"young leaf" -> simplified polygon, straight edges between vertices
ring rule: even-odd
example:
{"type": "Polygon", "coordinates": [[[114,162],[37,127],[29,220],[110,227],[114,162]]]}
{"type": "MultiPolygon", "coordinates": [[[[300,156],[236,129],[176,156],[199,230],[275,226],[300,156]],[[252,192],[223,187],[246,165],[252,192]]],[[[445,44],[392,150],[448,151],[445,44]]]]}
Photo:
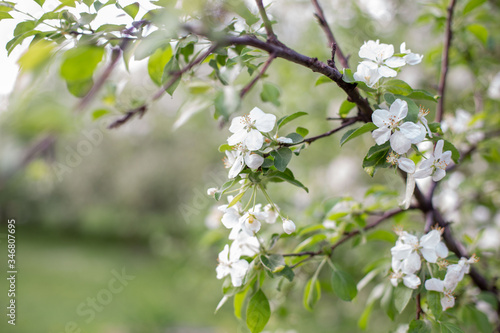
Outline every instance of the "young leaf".
{"type": "Polygon", "coordinates": [[[276,106],[280,106],[279,98],[280,96],[280,92],[279,88],[275,85],[271,83],[265,82],[263,85],[263,89],[260,95],[261,98],[263,102],[270,102],[276,106]]]}
{"type": "Polygon", "coordinates": [[[259,289],[252,297],[249,302],[247,309],[246,316],[246,322],[248,327],[252,333],[258,333],[262,331],[267,323],[270,317],[271,312],[269,302],[265,294],[259,289]]]}
{"type": "Polygon", "coordinates": [[[297,133],[304,138],[305,137],[306,137],[309,132],[309,130],[305,128],[301,127],[297,127],[296,130],[297,133]]]}
{"type": "Polygon", "coordinates": [[[386,82],[385,81],[384,87],[386,91],[395,94],[404,95],[404,96],[408,95],[413,92],[413,89],[404,81],[397,79],[393,79],[386,82]]]}
{"type": "Polygon", "coordinates": [[[419,100],[427,100],[435,102],[437,102],[437,100],[436,96],[424,90],[413,90],[413,92],[406,96],[409,98],[419,100]]]}
{"type": "Polygon", "coordinates": [[[322,76],[324,75],[321,76],[316,80],[315,85],[316,86],[320,85],[325,83],[332,82],[332,80],[326,76],[322,76]]]}
{"type": "Polygon", "coordinates": [[[244,290],[234,295],[234,310],[235,316],[239,319],[243,318],[242,317],[242,311],[244,302],[246,297],[248,293],[251,288],[249,286],[244,290]]]}
{"type": "Polygon", "coordinates": [[[274,159],[274,164],[277,169],[282,172],[286,171],[287,166],[290,161],[292,157],[292,151],[288,148],[284,147],[270,153],[270,154],[274,159]]]}
{"type": "Polygon", "coordinates": [[[285,265],[284,257],[282,255],[276,254],[272,254],[268,256],[267,255],[263,255],[259,256],[259,258],[261,262],[264,267],[265,268],[271,272],[274,273],[278,272],[284,269],[285,265]]]}
{"type": "Polygon", "coordinates": [[[412,296],[413,292],[413,290],[403,285],[399,285],[394,291],[394,303],[396,310],[401,314],[408,304],[412,296]]]}
{"type": "Polygon", "coordinates": [[[104,53],[104,48],[95,46],[82,46],[77,48],[71,49],[64,54],[60,72],[62,77],[67,81],[82,81],[91,78],[97,66],[102,60],[104,53]]]}
{"type": "Polygon", "coordinates": [[[289,122],[302,116],[304,116],[308,114],[308,113],[300,111],[284,117],[278,120],[277,125],[278,129],[279,129],[289,122]]]}
{"type": "Polygon", "coordinates": [[[454,324],[447,322],[440,322],[441,332],[442,333],[464,333],[463,330],[454,324]]]}
{"type": "Polygon", "coordinates": [[[488,31],[484,25],[478,24],[472,24],[468,26],[467,29],[468,30],[485,45],[487,44],[488,36],[488,31]]]}
{"type": "Polygon", "coordinates": [[[123,9],[128,15],[132,17],[134,20],[139,11],[140,6],[138,2],[135,2],[123,8],[123,9]]]}
{"type": "Polygon", "coordinates": [[[359,136],[367,132],[370,132],[378,128],[374,123],[367,123],[362,126],[356,129],[348,131],[344,134],[340,141],[340,145],[342,146],[343,145],[354,138],[359,136]]]}
{"type": "MultiPolygon", "coordinates": [[[[171,75],[174,73],[179,71],[180,69],[177,59],[175,57],[171,57],[171,58],[166,65],[164,69],[162,80],[164,82],[166,82],[171,79],[171,75]]],[[[172,96],[174,92],[178,86],[180,82],[180,76],[175,82],[174,84],[173,84],[166,90],[168,94],[172,96]]]]}
{"type": "Polygon", "coordinates": [[[351,301],[356,297],[357,293],[357,289],[356,284],[350,274],[344,271],[337,268],[332,271],[332,285],[334,293],[341,299],[345,301],[351,301]]]}
{"type": "Polygon", "coordinates": [[[470,0],[465,6],[463,11],[463,15],[466,15],[473,10],[488,1],[486,0],[470,0]]]}
{"type": "Polygon", "coordinates": [[[231,201],[227,207],[228,208],[229,208],[233,206],[237,203],[239,202],[246,192],[247,191],[244,191],[240,193],[234,197],[232,201],[231,201]]]}
{"type": "Polygon", "coordinates": [[[161,86],[164,82],[163,79],[165,66],[169,62],[172,57],[172,50],[169,44],[163,48],[158,48],[150,57],[148,61],[148,72],[151,79],[157,86],[161,86]]]}
{"type": "Polygon", "coordinates": [[[316,276],[312,276],[314,277],[312,278],[308,281],[304,290],[304,296],[303,298],[304,306],[307,310],[312,311],[314,306],[319,300],[321,296],[321,287],[319,281],[317,281],[316,276]]]}
{"type": "Polygon", "coordinates": [[[294,185],[303,189],[307,192],[308,192],[308,188],[304,186],[301,182],[295,179],[292,172],[288,169],[286,169],[285,172],[276,171],[268,175],[271,181],[276,181],[272,178],[276,178],[280,181],[286,181],[294,185]]]}
{"type": "Polygon", "coordinates": [[[421,320],[412,320],[410,323],[408,333],[430,333],[432,332],[431,328],[427,325],[425,321],[421,320]]]}
{"type": "Polygon", "coordinates": [[[351,102],[347,100],[345,100],[341,105],[339,111],[339,115],[341,118],[345,118],[350,111],[351,110],[355,107],[356,104],[351,102]]]}
{"type": "Polygon", "coordinates": [[[438,319],[440,318],[442,311],[442,307],[440,301],[441,297],[440,293],[433,291],[429,291],[427,294],[427,302],[430,309],[435,318],[438,319]]]}

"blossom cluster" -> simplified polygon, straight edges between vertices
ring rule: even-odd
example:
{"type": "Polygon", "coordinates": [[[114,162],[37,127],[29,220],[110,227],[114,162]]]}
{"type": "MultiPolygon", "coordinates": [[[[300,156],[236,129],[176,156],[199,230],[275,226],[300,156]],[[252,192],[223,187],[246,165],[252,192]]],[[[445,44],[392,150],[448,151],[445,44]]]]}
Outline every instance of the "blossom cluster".
{"type": "Polygon", "coordinates": [[[378,128],[372,132],[372,135],[378,145],[381,145],[389,141],[392,152],[387,156],[387,161],[393,165],[397,166],[408,174],[407,187],[405,198],[403,205],[408,209],[415,184],[415,179],[422,179],[432,176],[433,181],[438,181],[445,177],[446,173],[446,169],[451,162],[452,151],[447,151],[443,152],[444,144],[444,140],[439,140],[436,144],[434,150],[427,159],[421,162],[418,168],[412,160],[401,155],[407,154],[413,144],[419,144],[428,136],[432,139],[432,134],[425,116],[430,112],[426,109],[420,106],[417,122],[405,121],[408,114],[408,104],[405,100],[397,99],[391,105],[389,110],[383,109],[378,109],[373,112],[372,117],[372,121],[378,128]]]}
{"type": "Polygon", "coordinates": [[[396,69],[401,67],[407,64],[411,65],[415,65],[421,62],[423,55],[412,53],[410,49],[406,49],[406,44],[404,41],[400,46],[400,54],[394,55],[394,46],[389,44],[380,43],[379,40],[369,40],[362,45],[359,51],[359,57],[364,59],[358,66],[356,71],[353,76],[356,81],[364,82],[369,87],[373,87],[382,77],[395,77],[397,73],[396,69]]]}
{"type": "MultiPolygon", "coordinates": [[[[257,235],[264,223],[273,224],[281,217],[284,232],[291,235],[296,229],[294,222],[282,215],[277,205],[271,201],[265,190],[261,188],[269,202],[266,206],[256,202],[256,185],[248,178],[248,174],[241,172],[246,168],[253,170],[259,169],[265,160],[263,155],[272,151],[274,145],[291,143],[288,138],[271,136],[270,132],[276,127],[276,115],[268,114],[256,107],[247,115],[234,118],[229,129],[232,134],[227,140],[230,150],[226,150],[225,167],[229,169],[228,179],[242,178],[237,182],[241,185],[236,196],[228,196],[228,204],[219,206],[218,209],[222,214],[221,222],[226,228],[231,230],[228,239],[232,241],[231,245],[227,244],[219,255],[219,264],[216,269],[218,280],[230,275],[233,286],[237,287],[242,285],[245,276],[249,268],[249,263],[241,257],[247,256],[252,257],[262,250],[261,242],[257,235]],[[242,195],[253,186],[255,188],[248,204],[244,208],[240,200],[242,195]]],[[[214,196],[218,189],[212,188],[206,192],[210,195],[214,196]]]]}
{"type": "Polygon", "coordinates": [[[443,281],[433,277],[425,281],[424,287],[430,291],[435,291],[443,293],[441,304],[444,310],[454,306],[454,298],[452,294],[458,284],[470,270],[470,264],[477,262],[478,258],[474,255],[469,259],[465,258],[461,258],[457,264],[448,265],[444,260],[448,255],[449,252],[446,246],[441,240],[441,235],[444,229],[434,229],[420,238],[402,230],[396,231],[399,237],[395,245],[391,250],[392,258],[392,273],[390,277],[391,284],[396,288],[401,280],[405,286],[411,289],[417,289],[421,284],[421,280],[417,274],[421,271],[422,265],[422,260],[429,264],[436,264],[440,267],[447,266],[447,271],[443,281]]]}

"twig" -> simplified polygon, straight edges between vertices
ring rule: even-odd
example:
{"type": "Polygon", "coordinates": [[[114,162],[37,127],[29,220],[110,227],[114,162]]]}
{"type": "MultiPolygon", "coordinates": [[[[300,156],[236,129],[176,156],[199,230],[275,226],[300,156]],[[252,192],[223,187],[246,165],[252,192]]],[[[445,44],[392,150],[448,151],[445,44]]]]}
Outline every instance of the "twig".
{"type": "Polygon", "coordinates": [[[273,31],[272,24],[268,17],[262,1],[263,0],[256,0],[256,3],[266,31],[267,37],[269,42],[273,43],[277,42],[277,38],[273,31]]]}
{"type": "Polygon", "coordinates": [[[298,64],[308,68],[314,72],[320,73],[326,76],[336,83],[348,96],[348,100],[356,104],[359,110],[359,114],[360,120],[367,122],[371,122],[371,115],[373,111],[366,98],[362,97],[357,89],[355,84],[348,83],[343,81],[341,73],[335,68],[331,67],[315,58],[311,58],[301,54],[293,50],[281,43],[274,44],[263,41],[252,35],[245,35],[243,36],[228,36],[218,39],[219,43],[222,45],[232,44],[230,45],[245,45],[254,47],[275,55],[277,58],[281,58],[298,64]]]}
{"type": "Polygon", "coordinates": [[[243,98],[251,89],[259,79],[263,76],[270,65],[275,58],[275,54],[270,54],[269,58],[267,60],[258,74],[253,80],[242,89],[240,93],[240,98],[243,98]]]}
{"type": "MultiPolygon", "coordinates": [[[[360,230],[354,230],[350,232],[345,234],[339,241],[334,244],[330,246],[329,250],[330,252],[334,250],[339,246],[355,236],[361,233],[361,230],[366,231],[376,227],[383,222],[405,211],[401,209],[396,209],[384,213],[381,217],[370,223],[360,230]]],[[[285,257],[292,257],[307,256],[309,257],[301,261],[301,263],[306,261],[315,256],[325,254],[325,250],[320,250],[316,251],[306,251],[295,253],[282,254],[285,257]]]]}
{"type": "Polygon", "coordinates": [[[438,89],[438,93],[440,97],[438,101],[436,117],[436,122],[441,122],[443,118],[444,110],[445,93],[446,83],[446,79],[448,71],[449,63],[449,51],[451,44],[452,35],[452,31],[451,27],[452,23],[453,11],[455,6],[456,0],[451,0],[449,5],[447,9],[448,13],[446,25],[445,38],[443,49],[441,65],[441,71],[439,84],[438,89]]]}
{"type": "Polygon", "coordinates": [[[297,144],[306,143],[311,143],[321,138],[329,136],[353,124],[360,120],[357,118],[351,118],[338,127],[327,132],[316,136],[304,139],[302,142],[297,143],[297,144]]]}
{"type": "Polygon", "coordinates": [[[332,50],[332,64],[334,67],[334,61],[333,57],[336,53],[336,55],[341,64],[345,68],[349,68],[348,61],[347,59],[336,42],[332,31],[328,24],[326,19],[322,8],[317,0],[311,0],[314,7],[316,11],[315,15],[318,20],[320,25],[324,31],[327,37],[329,46],[332,50]]]}
{"type": "Polygon", "coordinates": [[[171,86],[175,84],[182,76],[184,74],[200,63],[215,50],[218,46],[217,44],[213,44],[208,50],[188,64],[182,69],[171,74],[171,78],[152,96],[150,101],[138,107],[133,109],[126,112],[124,116],[115,121],[107,127],[111,129],[119,127],[130,120],[136,115],[142,117],[148,108],[148,104],[157,100],[161,98],[171,86]]]}
{"type": "Polygon", "coordinates": [[[421,295],[419,292],[416,297],[416,320],[418,320],[420,319],[422,314],[424,313],[421,307],[421,295]]]}

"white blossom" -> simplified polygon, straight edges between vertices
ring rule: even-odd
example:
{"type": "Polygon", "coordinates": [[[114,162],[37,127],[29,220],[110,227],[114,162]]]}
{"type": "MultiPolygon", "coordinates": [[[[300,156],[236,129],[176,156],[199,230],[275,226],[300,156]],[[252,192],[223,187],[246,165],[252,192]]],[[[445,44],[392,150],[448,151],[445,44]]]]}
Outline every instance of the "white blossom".
{"type": "MultiPolygon", "coordinates": [[[[222,205],[217,208],[223,213],[221,221],[223,225],[227,228],[232,230],[231,231],[228,239],[234,240],[237,236],[241,229],[240,221],[239,221],[243,213],[241,204],[239,202],[234,205],[228,208],[228,205],[222,205]]],[[[233,196],[228,196],[228,200],[230,203],[233,199],[233,196]]]]}
{"type": "Polygon", "coordinates": [[[230,251],[235,257],[239,258],[242,256],[247,256],[251,257],[258,253],[260,248],[259,239],[258,241],[257,237],[251,236],[244,232],[240,232],[236,238],[233,242],[230,247],[230,251]]]}
{"type": "Polygon", "coordinates": [[[276,141],[279,143],[286,144],[292,144],[293,142],[294,141],[290,138],[284,137],[277,137],[276,141]]]}
{"type": "Polygon", "coordinates": [[[414,173],[415,171],[415,163],[410,159],[404,157],[400,157],[400,155],[393,152],[391,152],[387,157],[387,162],[393,165],[397,166],[402,170],[408,173],[414,173]]]}
{"type": "Polygon", "coordinates": [[[414,177],[418,179],[427,177],[432,175],[433,181],[438,181],[445,177],[446,173],[446,168],[451,162],[451,151],[443,152],[444,140],[439,140],[436,145],[433,154],[427,159],[422,162],[419,166],[419,171],[415,172],[414,177]]]}
{"type": "Polygon", "coordinates": [[[422,61],[423,55],[412,53],[410,49],[406,49],[406,44],[404,41],[400,46],[400,53],[405,54],[403,58],[406,63],[406,64],[413,65],[419,64],[422,61]]]}
{"type": "Polygon", "coordinates": [[[402,280],[404,285],[409,288],[412,289],[417,289],[421,282],[420,278],[417,275],[413,274],[405,274],[401,271],[397,272],[395,272],[391,274],[390,279],[391,284],[395,287],[397,287],[400,281],[402,280]]]}
{"type": "Polygon", "coordinates": [[[229,131],[234,134],[227,139],[228,145],[233,146],[241,143],[244,147],[250,151],[254,151],[260,149],[264,142],[264,137],[261,133],[268,133],[273,129],[276,121],[276,116],[272,114],[268,114],[256,107],[247,115],[233,118],[229,131]]]}
{"type": "Polygon", "coordinates": [[[218,258],[219,263],[216,269],[217,279],[221,279],[226,276],[230,274],[233,286],[237,287],[242,285],[243,279],[248,269],[249,265],[247,261],[233,255],[229,250],[229,246],[226,244],[223,250],[219,253],[218,258]]]}
{"type": "Polygon", "coordinates": [[[488,95],[490,98],[500,100],[500,72],[498,72],[494,77],[492,80],[488,89],[488,95]]]}
{"type": "Polygon", "coordinates": [[[352,75],[356,81],[364,82],[368,87],[373,87],[379,80],[382,76],[378,73],[378,67],[375,63],[369,62],[363,62],[357,65],[357,71],[352,75]]]}
{"type": "Polygon", "coordinates": [[[217,188],[211,188],[207,189],[207,194],[208,196],[212,196],[213,197],[218,190],[217,188]]]}
{"type": "Polygon", "coordinates": [[[406,101],[397,98],[388,110],[380,109],[374,111],[372,115],[372,121],[379,128],[373,131],[372,135],[378,145],[382,145],[389,140],[391,148],[398,154],[405,154],[410,148],[412,143],[415,144],[420,142],[418,140],[422,132],[422,128],[413,122],[403,122],[407,115],[408,111],[408,105],[406,101]]]}
{"type": "Polygon", "coordinates": [[[267,204],[264,208],[265,219],[264,217],[265,222],[269,224],[273,224],[275,223],[277,218],[279,215],[279,208],[275,205],[267,204]]]}
{"type": "Polygon", "coordinates": [[[226,157],[224,161],[225,167],[230,169],[228,176],[229,179],[232,179],[238,176],[240,172],[244,169],[245,165],[254,170],[260,167],[264,161],[264,158],[260,155],[252,152],[242,145],[238,145],[235,150],[226,150],[226,157]]]}
{"type": "Polygon", "coordinates": [[[377,41],[370,40],[362,45],[359,52],[359,56],[367,60],[363,61],[364,65],[370,66],[368,63],[370,62],[378,66],[378,73],[383,77],[395,77],[397,73],[393,68],[397,68],[405,65],[406,61],[400,57],[393,57],[394,49],[393,45],[380,43],[378,39],[377,41]]]}
{"type": "Polygon", "coordinates": [[[285,233],[289,234],[293,233],[296,229],[296,227],[293,221],[289,219],[283,219],[283,229],[285,233]]]}

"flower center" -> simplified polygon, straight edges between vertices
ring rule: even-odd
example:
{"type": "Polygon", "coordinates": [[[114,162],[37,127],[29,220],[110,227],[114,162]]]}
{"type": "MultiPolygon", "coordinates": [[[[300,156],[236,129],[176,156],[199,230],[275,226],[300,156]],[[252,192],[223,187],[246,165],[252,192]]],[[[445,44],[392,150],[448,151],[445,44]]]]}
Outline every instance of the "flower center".
{"type": "Polygon", "coordinates": [[[253,224],[253,223],[255,219],[256,218],[252,215],[249,215],[248,222],[249,224],[253,224]]]}
{"type": "Polygon", "coordinates": [[[242,115],[241,121],[244,125],[244,127],[247,131],[248,133],[254,127],[255,121],[252,121],[252,120],[249,115],[244,115],[243,117],[242,115]]]}
{"type": "Polygon", "coordinates": [[[439,168],[443,170],[446,170],[447,164],[445,161],[439,160],[434,163],[435,167],[439,168]]]}
{"type": "Polygon", "coordinates": [[[386,122],[390,129],[393,130],[397,129],[400,123],[400,121],[397,116],[394,115],[390,115],[388,118],[387,122],[386,122]]]}

